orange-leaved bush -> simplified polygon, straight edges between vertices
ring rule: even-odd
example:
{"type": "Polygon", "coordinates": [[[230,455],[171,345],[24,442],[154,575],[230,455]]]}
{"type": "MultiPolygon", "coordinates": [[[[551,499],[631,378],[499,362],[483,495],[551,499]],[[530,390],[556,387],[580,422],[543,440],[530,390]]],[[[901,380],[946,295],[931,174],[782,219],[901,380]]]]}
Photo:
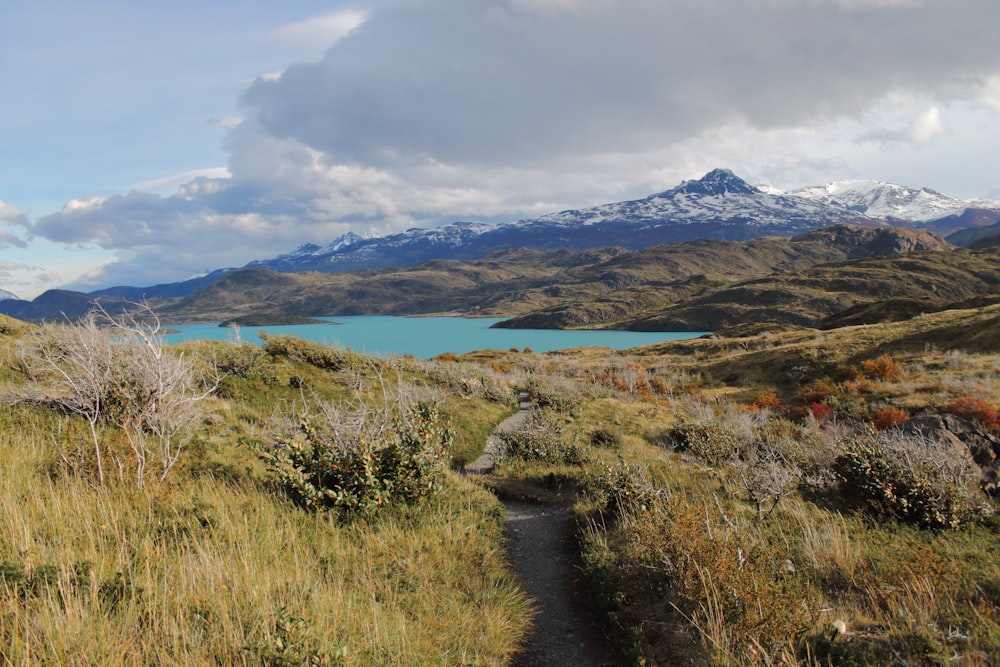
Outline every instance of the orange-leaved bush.
{"type": "Polygon", "coordinates": [[[977,423],[986,428],[993,430],[1000,430],[1000,416],[997,409],[982,399],[964,395],[940,406],[939,412],[954,415],[977,423]]]}

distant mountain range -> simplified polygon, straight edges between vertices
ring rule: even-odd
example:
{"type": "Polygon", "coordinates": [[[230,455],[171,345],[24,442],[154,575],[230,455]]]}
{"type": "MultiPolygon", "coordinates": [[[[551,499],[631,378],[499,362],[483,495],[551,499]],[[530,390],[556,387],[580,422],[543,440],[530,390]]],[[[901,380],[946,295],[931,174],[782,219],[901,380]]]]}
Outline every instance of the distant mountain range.
{"type": "MultiPolygon", "coordinates": [[[[991,243],[989,238],[1000,233],[1000,200],[959,200],[925,188],[916,189],[875,181],[847,181],[789,191],[749,184],[728,169],[717,169],[696,180],[685,181],[676,187],[641,199],[549,214],[538,218],[493,225],[471,222],[457,222],[430,229],[412,229],[388,236],[369,238],[349,233],[324,246],[305,244],[291,253],[251,262],[243,269],[266,269],[283,273],[314,271],[324,273],[414,267],[433,260],[476,260],[515,248],[547,252],[616,247],[620,253],[663,244],[705,239],[740,241],[770,236],[789,237],[813,230],[844,224],[873,228],[893,226],[932,231],[964,245],[991,243]]],[[[205,276],[181,282],[147,287],[114,287],[86,294],[52,289],[31,302],[9,298],[0,301],[0,312],[24,319],[74,317],[86,311],[95,297],[110,305],[144,297],[166,303],[188,300],[240,269],[220,269],[205,276]]],[[[353,298],[352,312],[366,312],[365,299],[353,298]]],[[[265,272],[251,273],[261,279],[265,272]]]]}
{"type": "Polygon", "coordinates": [[[705,238],[740,240],[769,236],[789,236],[839,223],[868,226],[903,225],[947,235],[963,228],[991,225],[1000,221],[1000,201],[955,199],[926,188],[917,189],[874,181],[847,181],[789,191],[751,185],[728,169],[716,169],[697,180],[685,181],[678,187],[640,199],[550,214],[541,217],[496,225],[460,221],[432,229],[412,229],[385,237],[363,238],[348,233],[324,248],[310,243],[279,257],[251,262],[248,266],[291,272],[310,270],[332,272],[361,269],[414,266],[430,259],[475,259],[505,248],[522,247],[543,250],[581,250],[614,244],[632,250],[659,244],[705,238]]]}

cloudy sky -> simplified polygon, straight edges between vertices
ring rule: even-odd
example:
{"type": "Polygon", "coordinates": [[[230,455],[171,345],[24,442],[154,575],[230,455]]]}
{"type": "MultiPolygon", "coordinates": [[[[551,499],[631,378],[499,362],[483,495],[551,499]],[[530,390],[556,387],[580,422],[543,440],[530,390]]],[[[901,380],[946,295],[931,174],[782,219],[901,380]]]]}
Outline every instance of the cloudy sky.
{"type": "Polygon", "coordinates": [[[119,0],[36,0],[0,3],[0,287],[28,299],[53,286],[89,290],[117,284],[152,285],[280,254],[307,242],[325,244],[348,230],[370,234],[460,220],[509,221],[557,210],[645,196],[723,166],[752,182],[790,188],[855,177],[933,188],[957,197],[1000,196],[1000,3],[994,0],[230,0],[141,3],[119,0]]]}

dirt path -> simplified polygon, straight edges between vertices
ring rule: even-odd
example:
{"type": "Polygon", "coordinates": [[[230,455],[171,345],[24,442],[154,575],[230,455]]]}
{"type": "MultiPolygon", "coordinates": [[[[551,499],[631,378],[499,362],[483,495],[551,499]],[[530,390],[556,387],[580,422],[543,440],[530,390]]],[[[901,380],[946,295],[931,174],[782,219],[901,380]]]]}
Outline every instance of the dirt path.
{"type": "MultiPolygon", "coordinates": [[[[506,521],[504,532],[507,556],[525,591],[534,602],[535,612],[533,627],[522,652],[515,658],[512,667],[610,667],[616,664],[613,653],[576,591],[578,586],[575,576],[578,572],[570,522],[570,509],[565,505],[532,503],[505,499],[506,521]]],[[[495,468],[492,456],[499,444],[495,436],[491,436],[483,456],[465,468],[467,473],[487,474],[495,468]]],[[[499,424],[494,433],[513,430],[526,418],[533,406],[526,396],[522,396],[520,411],[499,424]]]]}

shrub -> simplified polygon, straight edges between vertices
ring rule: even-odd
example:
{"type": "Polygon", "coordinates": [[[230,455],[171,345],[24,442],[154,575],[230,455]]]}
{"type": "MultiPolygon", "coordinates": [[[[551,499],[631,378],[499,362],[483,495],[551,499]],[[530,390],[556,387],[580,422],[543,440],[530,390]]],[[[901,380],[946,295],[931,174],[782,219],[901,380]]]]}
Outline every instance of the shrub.
{"type": "Polygon", "coordinates": [[[525,388],[531,398],[539,407],[548,408],[561,412],[571,412],[577,409],[581,403],[582,397],[579,387],[571,380],[561,380],[539,376],[528,377],[525,388]]]}
{"type": "Polygon", "coordinates": [[[592,430],[589,438],[591,447],[610,449],[619,449],[622,444],[622,435],[620,430],[611,431],[603,428],[592,430]]]}
{"type": "Polygon", "coordinates": [[[875,359],[869,360],[865,360],[860,363],[860,374],[867,378],[889,382],[900,381],[904,375],[903,367],[889,355],[881,355],[875,359]]]}
{"type": "Polygon", "coordinates": [[[666,491],[651,482],[647,473],[639,467],[620,462],[614,466],[606,466],[602,472],[590,480],[588,492],[598,500],[605,516],[618,517],[627,513],[646,512],[668,500],[666,491]]]}
{"type": "Polygon", "coordinates": [[[976,515],[976,487],[980,474],[969,457],[948,444],[929,440],[919,435],[907,435],[897,430],[889,430],[875,435],[858,438],[847,445],[834,464],[845,496],[859,499],[868,510],[878,516],[894,517],[901,521],[924,528],[956,528],[976,515]]]}
{"type": "Polygon", "coordinates": [[[193,437],[198,403],[219,385],[216,377],[199,388],[195,366],[181,354],[167,348],[161,337],[158,317],[146,303],[135,303],[135,310],[113,318],[99,305],[75,324],[48,324],[34,331],[21,351],[23,364],[30,376],[42,385],[42,402],[66,413],[83,417],[89,426],[94,466],[98,483],[105,483],[105,454],[109,455],[124,480],[126,469],[141,489],[151,473],[161,482],[179,460],[183,448],[193,437]],[[128,443],[119,451],[107,446],[102,427],[110,427],[128,443]]]}
{"type": "Polygon", "coordinates": [[[700,416],[682,415],[679,424],[668,431],[667,435],[676,450],[688,453],[711,465],[720,465],[732,459],[742,449],[754,439],[753,415],[732,413],[718,416],[700,416]]]}
{"type": "Polygon", "coordinates": [[[660,377],[651,377],[648,382],[650,391],[655,395],[660,396],[667,396],[673,392],[673,386],[664,379],[660,377]]]}
{"type": "Polygon", "coordinates": [[[910,419],[910,414],[905,410],[890,406],[875,410],[871,414],[871,420],[872,424],[877,431],[882,431],[899,425],[906,422],[910,419]]]}
{"type": "Polygon", "coordinates": [[[823,423],[832,417],[834,412],[833,408],[825,403],[817,402],[809,404],[809,413],[818,423],[823,423]]]}
{"type": "Polygon", "coordinates": [[[250,343],[226,344],[217,358],[216,365],[219,371],[224,374],[239,377],[245,380],[261,382],[265,387],[273,386],[277,381],[273,363],[271,363],[269,354],[262,348],[250,343]]]}
{"type": "Polygon", "coordinates": [[[419,504],[439,487],[443,473],[445,454],[450,435],[435,405],[421,402],[412,409],[404,409],[394,414],[387,410],[358,409],[343,411],[329,410],[326,430],[318,429],[309,418],[302,418],[294,434],[278,433],[270,444],[256,446],[256,451],[287,495],[299,506],[317,510],[334,508],[347,514],[366,511],[392,503],[419,504]]]}
{"type": "Polygon", "coordinates": [[[563,436],[564,426],[559,416],[550,410],[534,410],[518,427],[513,430],[497,434],[501,444],[498,461],[501,465],[508,460],[531,461],[577,465],[584,463],[586,459],[583,449],[575,443],[564,443],[563,436]]]}
{"type": "Polygon", "coordinates": [[[781,410],[783,406],[782,402],[773,389],[760,392],[752,404],[752,408],[758,410],[781,410]]]}
{"type": "Polygon", "coordinates": [[[805,577],[788,567],[788,551],[783,539],[772,540],[739,520],[737,509],[721,498],[698,498],[686,493],[671,497],[670,502],[657,504],[649,511],[624,513],[619,520],[622,564],[631,580],[629,592],[633,595],[649,595],[666,600],[682,616],[684,628],[699,638],[704,652],[700,659],[686,659],[682,664],[757,665],[795,664],[790,653],[795,638],[815,623],[816,601],[805,577]]]}
{"type": "Polygon", "coordinates": [[[990,405],[983,399],[978,399],[965,395],[943,405],[939,408],[939,412],[950,414],[978,423],[984,427],[993,430],[1000,430],[1000,417],[996,408],[990,405]]]}
{"type": "Polygon", "coordinates": [[[310,341],[288,334],[273,335],[259,330],[258,335],[264,343],[263,348],[270,355],[276,357],[283,357],[308,364],[320,369],[336,371],[348,368],[361,368],[371,366],[376,360],[357,353],[347,348],[337,348],[310,341]]]}
{"type": "Polygon", "coordinates": [[[494,372],[488,371],[476,365],[457,361],[448,363],[430,362],[421,366],[432,381],[441,385],[464,396],[475,397],[503,405],[514,405],[516,396],[512,388],[494,372]]]}
{"type": "Polygon", "coordinates": [[[731,465],[737,474],[741,486],[755,507],[758,521],[762,521],[771,515],[780,501],[788,492],[793,483],[799,479],[801,472],[778,447],[764,441],[757,439],[745,446],[732,461],[731,465]]]}

